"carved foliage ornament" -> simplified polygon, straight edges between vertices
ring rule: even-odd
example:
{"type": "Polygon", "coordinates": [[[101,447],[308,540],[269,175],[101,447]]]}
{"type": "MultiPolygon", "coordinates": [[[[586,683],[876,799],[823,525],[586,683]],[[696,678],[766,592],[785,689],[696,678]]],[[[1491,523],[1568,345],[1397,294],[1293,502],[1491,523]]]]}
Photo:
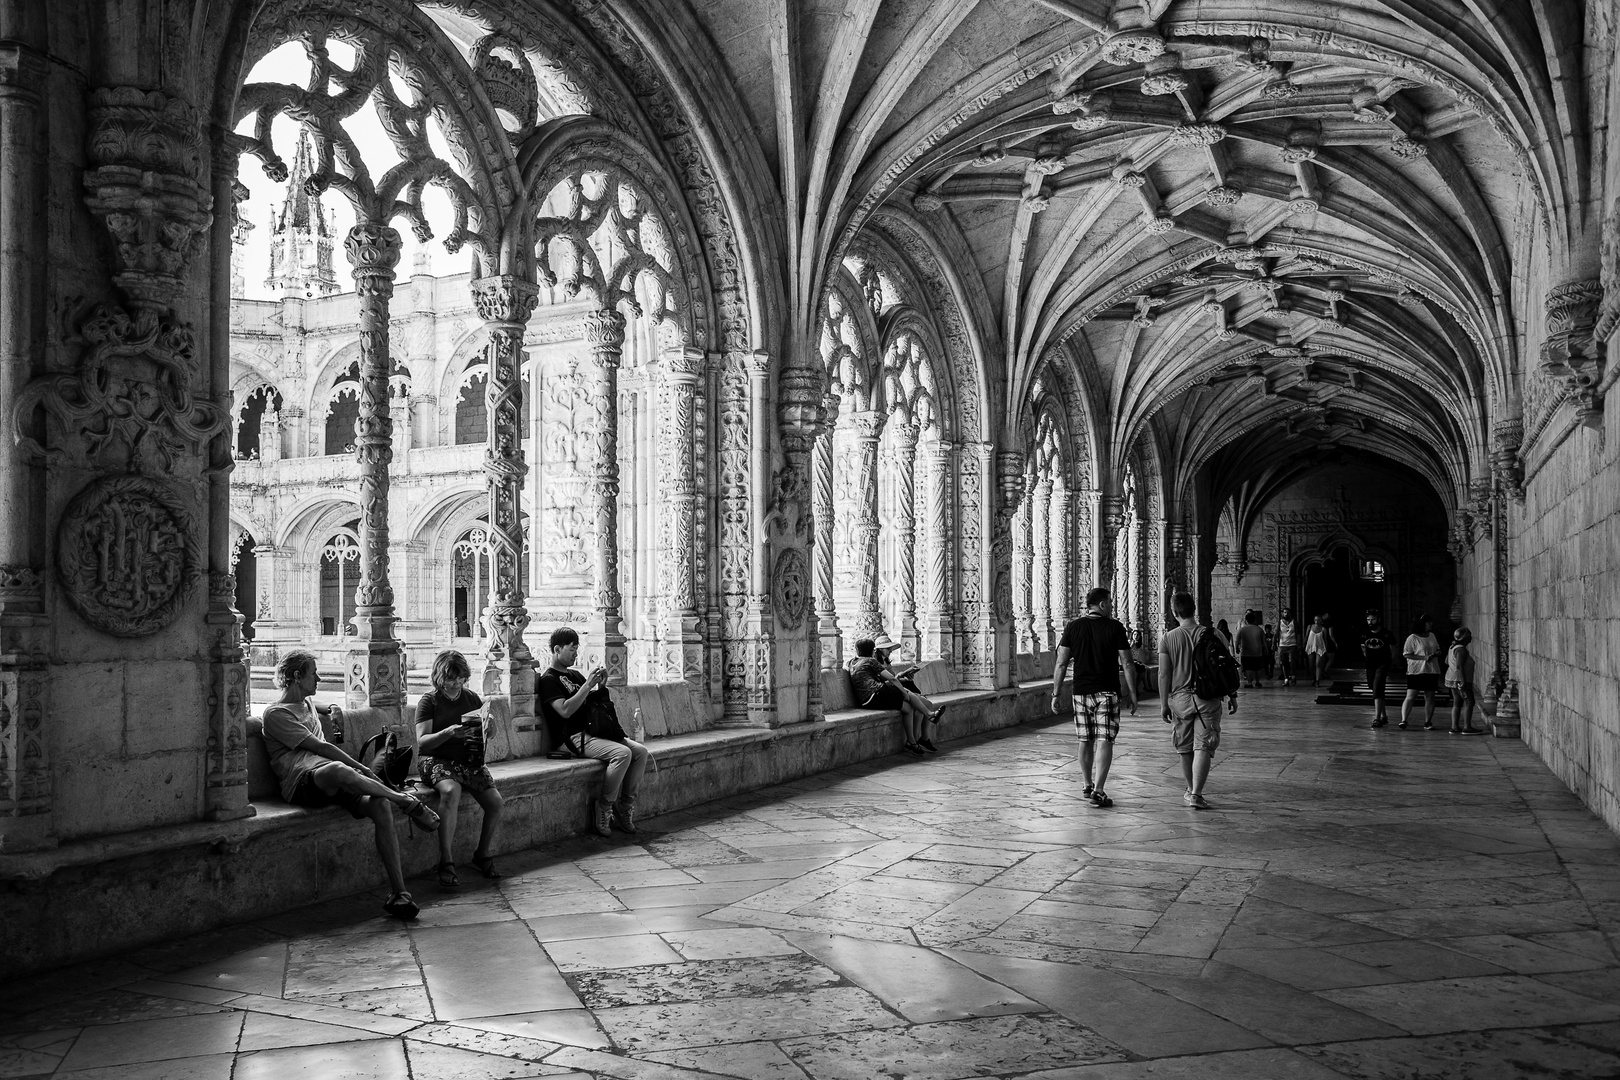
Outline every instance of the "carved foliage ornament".
{"type": "Polygon", "coordinates": [[[1596,328],[1604,294],[1601,282],[1595,279],[1564,283],[1549,292],[1546,302],[1547,339],[1543,347],[1541,366],[1543,373],[1557,381],[1569,394],[1583,423],[1597,424],[1602,404],[1601,386],[1605,361],[1605,347],[1596,337],[1596,328]]]}
{"type": "Polygon", "coordinates": [[[84,176],[87,206],[105,222],[115,241],[120,270],[114,281],[135,300],[164,305],[180,292],[184,270],[211,221],[212,199],[203,181],[200,124],[195,110],[183,101],[163,93],[127,87],[97,89],[91,93],[89,155],[93,167],[84,176]]]}
{"type": "Polygon", "coordinates": [[[808,565],[802,550],[789,546],[777,556],[772,583],[772,600],[779,625],[785,630],[796,630],[803,624],[808,608],[810,591],[808,565]]]}
{"type": "MultiPolygon", "coordinates": [[[[213,404],[196,399],[192,393],[194,336],[191,328],[147,308],[133,314],[120,307],[105,305],[94,308],[80,327],[80,337],[88,347],[77,372],[44,376],[29,384],[14,406],[15,431],[27,431],[26,416],[40,406],[84,440],[88,459],[121,444],[128,449],[130,468],[175,469],[181,454],[198,449],[229,425],[229,413],[213,404]]],[[[45,455],[43,447],[19,435],[19,444],[35,455],[45,455]]]]}
{"type": "Polygon", "coordinates": [[[123,638],[157,633],[177,618],[196,580],[203,556],[198,543],[200,532],[180,498],[166,485],[157,480],[136,476],[111,476],[92,482],[69,504],[57,530],[57,573],[69,601],[85,621],[97,629],[123,638]]]}

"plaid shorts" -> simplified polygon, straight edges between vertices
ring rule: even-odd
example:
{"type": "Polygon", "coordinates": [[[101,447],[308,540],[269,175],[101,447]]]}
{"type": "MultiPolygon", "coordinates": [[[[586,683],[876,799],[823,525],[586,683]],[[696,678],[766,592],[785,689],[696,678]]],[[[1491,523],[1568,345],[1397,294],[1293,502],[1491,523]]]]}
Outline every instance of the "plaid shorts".
{"type": "Polygon", "coordinates": [[[1100,737],[1113,744],[1119,732],[1120,698],[1118,693],[1105,692],[1090,694],[1078,694],[1074,696],[1075,724],[1078,738],[1084,742],[1095,742],[1100,737]]]}

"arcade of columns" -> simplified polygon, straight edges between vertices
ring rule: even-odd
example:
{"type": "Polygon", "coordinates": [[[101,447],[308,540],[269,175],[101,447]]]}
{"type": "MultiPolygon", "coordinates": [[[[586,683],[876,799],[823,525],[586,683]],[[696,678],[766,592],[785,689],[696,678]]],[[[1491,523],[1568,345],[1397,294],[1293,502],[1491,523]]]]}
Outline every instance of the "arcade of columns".
{"type": "Polygon", "coordinates": [[[1429,482],[1450,520],[1463,605],[1510,715],[1523,680],[1551,723],[1528,730],[1562,775],[1583,775],[1571,724],[1613,743],[1602,706],[1611,656],[1551,656],[1524,632],[1620,549],[1581,538],[1610,524],[1606,344],[1620,322],[1620,157],[1603,140],[1615,72],[1613,20],[1595,3],[1534,26],[1487,3],[1456,19],[1286,0],[1261,22],[1235,2],[1062,0],[1011,21],[970,0],[917,6],[915,20],[878,18],[890,0],[855,0],[833,30],[802,34],[800,4],[772,5],[754,42],[704,23],[742,5],[391,1],[90,5],[46,14],[25,0],[0,0],[0,453],[0,816],[9,850],[189,820],[244,817],[246,680],[231,573],[230,207],[240,167],[284,178],[287,129],[310,135],[316,188],[347,200],[356,222],[343,241],[359,312],[359,579],[344,676],[347,699],[399,717],[404,689],[389,514],[394,451],[390,309],[406,228],[467,260],[487,344],[485,480],[491,573],[483,676],[522,727],[533,723],[533,624],[575,624],[615,685],[627,679],[621,570],[619,369],[630,329],[656,327],[657,669],[707,699],[724,724],[770,726],[820,716],[818,670],[841,664],[854,637],[884,632],[950,664],[965,688],[1008,686],[1018,656],[1047,650],[1087,586],[1105,582],[1150,649],[1170,587],[1208,588],[1219,516],[1254,472],[1338,448],[1383,455],[1429,482]],[[525,459],[520,428],[524,331],[552,289],[583,306],[577,347],[536,382],[568,453],[525,459]],[[289,48],[309,72],[301,85],[254,78],[256,63],[289,48]],[[198,791],[161,802],[162,777],[196,765],[198,791]],[[351,130],[363,116],[389,148],[372,156],[351,130]],[[983,61],[969,79],[951,55],[983,61]]]}

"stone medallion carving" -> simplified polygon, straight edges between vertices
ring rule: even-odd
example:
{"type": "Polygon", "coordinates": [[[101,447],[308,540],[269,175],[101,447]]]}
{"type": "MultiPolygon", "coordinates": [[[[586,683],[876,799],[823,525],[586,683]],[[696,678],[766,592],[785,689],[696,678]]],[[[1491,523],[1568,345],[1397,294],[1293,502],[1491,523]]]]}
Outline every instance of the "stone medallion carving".
{"type": "Polygon", "coordinates": [[[179,613],[196,578],[200,553],[196,546],[197,531],[190,516],[167,486],[145,476],[121,475],[96,480],[77,495],[64,514],[58,530],[57,572],[67,597],[86,622],[104,632],[126,638],[154,634],[172,622],[179,613]]]}
{"type": "Polygon", "coordinates": [[[773,577],[773,605],[780,625],[786,630],[797,630],[803,623],[808,607],[809,590],[808,579],[808,566],[803,552],[796,548],[787,548],[778,556],[773,577]]]}

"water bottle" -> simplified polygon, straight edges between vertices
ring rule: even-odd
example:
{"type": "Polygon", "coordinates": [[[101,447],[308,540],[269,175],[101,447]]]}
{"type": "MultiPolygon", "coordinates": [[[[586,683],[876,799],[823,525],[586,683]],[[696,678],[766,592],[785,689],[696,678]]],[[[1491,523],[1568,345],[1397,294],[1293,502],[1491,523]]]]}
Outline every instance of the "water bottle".
{"type": "Polygon", "coordinates": [[[330,709],[330,721],[333,744],[340,744],[344,743],[343,713],[341,707],[334,705],[330,709]]]}
{"type": "Polygon", "coordinates": [[[646,741],[646,733],[641,709],[638,707],[634,709],[632,719],[632,731],[631,736],[633,740],[639,743],[646,741]]]}

